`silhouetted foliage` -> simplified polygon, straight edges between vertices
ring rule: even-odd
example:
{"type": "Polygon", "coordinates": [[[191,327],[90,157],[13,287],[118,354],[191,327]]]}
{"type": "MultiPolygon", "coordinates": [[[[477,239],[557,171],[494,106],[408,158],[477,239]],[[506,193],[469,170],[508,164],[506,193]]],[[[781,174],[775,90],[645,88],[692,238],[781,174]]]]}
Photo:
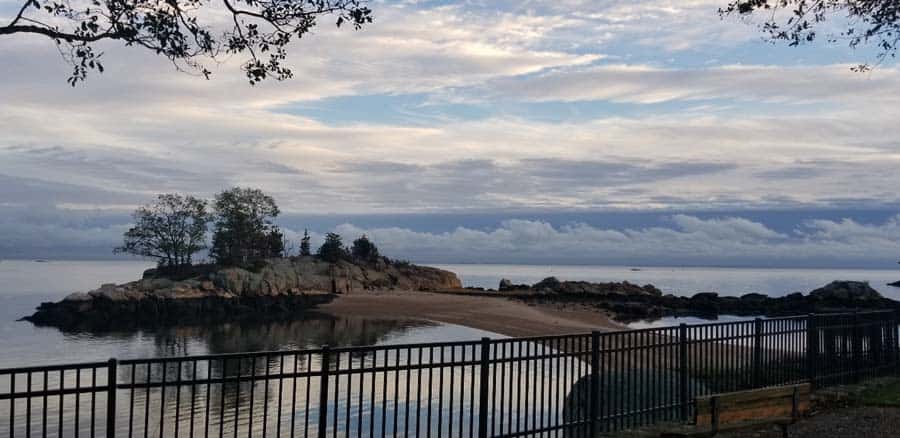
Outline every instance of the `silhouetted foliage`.
{"type": "Polygon", "coordinates": [[[411,267],[413,263],[408,260],[404,259],[392,259],[386,258],[386,261],[390,264],[397,267],[402,268],[404,268],[411,267]]]}
{"type": "Polygon", "coordinates": [[[321,259],[331,263],[334,263],[338,261],[348,259],[350,255],[345,247],[344,247],[341,236],[335,233],[328,233],[322,246],[318,250],[317,254],[321,259]]]}
{"type": "Polygon", "coordinates": [[[175,268],[192,264],[192,254],[206,248],[206,237],[207,225],[210,220],[206,201],[194,197],[175,194],[159,194],[155,203],[139,207],[133,214],[135,225],[124,233],[124,244],[113,251],[128,253],[157,259],[160,268],[175,268]]]}
{"type": "MultiPolygon", "coordinates": [[[[744,16],[753,15],[763,15],[765,20],[760,27],[770,41],[786,41],[791,47],[813,41],[819,37],[818,30],[825,25],[826,21],[837,18],[848,22],[835,33],[825,35],[830,42],[846,41],[852,49],[862,44],[875,44],[879,51],[877,57],[879,62],[888,57],[894,57],[900,37],[900,3],[896,0],[735,0],[719,11],[722,16],[736,14],[744,16]]],[[[864,71],[870,68],[868,64],[862,64],[852,68],[857,71],[864,71]]]]}
{"type": "Polygon", "coordinates": [[[310,237],[308,233],[308,229],[304,229],[304,234],[301,240],[300,249],[300,256],[307,256],[311,255],[310,241],[310,237]]]}
{"type": "Polygon", "coordinates": [[[334,15],[337,27],[349,22],[357,29],[372,21],[372,15],[364,0],[225,0],[221,2],[204,0],[19,0],[23,2],[9,23],[0,26],[0,35],[24,34],[41,35],[55,41],[65,61],[73,66],[73,71],[68,81],[73,85],[85,79],[90,70],[103,73],[102,52],[94,50],[94,43],[106,40],[121,41],[125,46],[143,48],[169,59],[177,69],[209,77],[211,73],[203,61],[216,61],[235,54],[248,57],[241,67],[252,85],[272,76],[279,81],[293,76],[291,70],[282,64],[287,55],[286,47],[294,38],[298,39],[315,27],[318,17],[334,15]]]}
{"type": "Polygon", "coordinates": [[[283,236],[279,228],[271,222],[279,214],[279,210],[272,197],[257,189],[236,187],[220,193],[215,197],[214,206],[217,215],[214,226],[213,241],[210,255],[221,265],[243,266],[264,258],[279,257],[283,255],[283,236]]]}
{"type": "Polygon", "coordinates": [[[284,235],[278,226],[273,226],[269,232],[265,237],[266,241],[266,246],[263,251],[266,257],[284,257],[286,248],[284,235]]]}
{"type": "Polygon", "coordinates": [[[364,235],[354,241],[351,248],[351,255],[357,260],[367,262],[374,262],[380,257],[379,252],[374,243],[369,240],[367,236],[364,235]]]}

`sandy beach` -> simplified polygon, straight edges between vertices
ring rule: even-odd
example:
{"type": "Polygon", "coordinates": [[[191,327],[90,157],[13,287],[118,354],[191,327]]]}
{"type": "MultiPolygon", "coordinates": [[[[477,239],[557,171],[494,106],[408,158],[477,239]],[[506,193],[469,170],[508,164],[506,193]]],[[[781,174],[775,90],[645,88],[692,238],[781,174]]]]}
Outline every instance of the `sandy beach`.
{"type": "Polygon", "coordinates": [[[331,302],[319,307],[319,311],[337,316],[358,316],[378,318],[407,318],[461,325],[515,337],[579,333],[584,333],[593,330],[612,330],[624,327],[613,321],[608,314],[600,310],[576,305],[530,305],[505,298],[422,292],[393,292],[369,292],[341,295],[331,302]]]}

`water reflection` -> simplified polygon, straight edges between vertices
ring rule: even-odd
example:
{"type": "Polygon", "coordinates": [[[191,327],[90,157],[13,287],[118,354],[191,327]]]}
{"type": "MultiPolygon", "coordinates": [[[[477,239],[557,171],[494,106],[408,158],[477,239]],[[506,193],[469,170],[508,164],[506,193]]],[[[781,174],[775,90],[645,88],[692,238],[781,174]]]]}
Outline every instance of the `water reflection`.
{"type": "MultiPolygon", "coordinates": [[[[324,346],[369,346],[400,341],[434,341],[460,335],[469,340],[481,336],[483,332],[418,321],[379,320],[363,318],[337,318],[329,315],[310,313],[291,320],[261,323],[247,321],[209,325],[178,326],[132,331],[69,331],[64,333],[68,345],[81,345],[77,355],[55,355],[52,361],[0,364],[1,367],[96,361],[113,355],[127,360],[118,367],[118,384],[131,386],[118,392],[117,432],[123,435],[148,436],[168,436],[177,423],[186,435],[193,429],[198,433],[213,433],[210,427],[218,425],[217,434],[233,433],[235,427],[248,428],[272,405],[279,415],[268,414],[276,430],[279,423],[317,418],[317,403],[308,396],[318,394],[318,378],[308,376],[275,380],[277,376],[297,376],[320,368],[320,356],[311,354],[277,355],[161,363],[157,360],[126,362],[131,357],[166,358],[258,351],[278,351],[317,348],[324,346]],[[205,383],[179,385],[178,390],[172,383],[201,380],[205,383]],[[250,378],[271,375],[273,379],[251,382],[250,378]],[[98,346],[112,353],[107,355],[93,350],[90,346],[98,346]]],[[[75,388],[106,387],[107,368],[100,363],[80,370],[54,370],[0,375],[0,393],[34,391],[49,391],[52,395],[17,399],[14,403],[0,402],[0,423],[3,431],[17,434],[48,432],[51,436],[71,435],[76,430],[102,432],[105,426],[106,394],[105,390],[57,394],[75,388]]],[[[353,362],[363,361],[366,357],[358,357],[353,362]]]]}
{"type": "MultiPolygon", "coordinates": [[[[425,347],[385,345],[356,350],[330,351],[327,367],[319,351],[273,351],[268,353],[205,356],[177,359],[124,360],[118,367],[116,436],[316,436],[322,418],[330,436],[398,435],[409,436],[470,436],[478,423],[476,406],[480,384],[481,343],[474,341],[425,347]],[[327,414],[321,415],[321,396],[327,384],[327,414]],[[322,378],[323,366],[330,376],[326,383],[322,378]]],[[[512,433],[560,423],[571,386],[588,371],[582,342],[553,340],[545,343],[499,340],[487,354],[496,362],[489,374],[490,429],[512,433]],[[580,344],[578,355],[563,355],[562,351],[572,351],[580,344]],[[528,360],[508,361],[514,357],[528,360]]],[[[76,429],[83,435],[105,433],[106,368],[102,365],[89,369],[31,376],[33,380],[24,385],[22,372],[11,386],[18,391],[43,389],[45,376],[48,389],[72,388],[74,384],[99,388],[96,393],[59,395],[17,401],[13,413],[15,434],[24,436],[28,426],[34,434],[46,427],[52,436],[71,436],[76,429]]],[[[352,344],[360,341],[353,333],[373,334],[372,321],[317,320],[308,330],[295,331],[290,326],[255,329],[217,327],[213,337],[203,327],[166,330],[155,344],[167,355],[183,352],[184,339],[195,339],[199,332],[224,343],[209,342],[210,350],[242,349],[251,341],[264,348],[287,344],[254,338],[275,332],[294,338],[306,336],[306,343],[331,342],[336,329],[352,344]]],[[[0,404],[0,427],[9,416],[8,405],[0,404]]],[[[393,327],[394,322],[376,327],[393,327]]]]}

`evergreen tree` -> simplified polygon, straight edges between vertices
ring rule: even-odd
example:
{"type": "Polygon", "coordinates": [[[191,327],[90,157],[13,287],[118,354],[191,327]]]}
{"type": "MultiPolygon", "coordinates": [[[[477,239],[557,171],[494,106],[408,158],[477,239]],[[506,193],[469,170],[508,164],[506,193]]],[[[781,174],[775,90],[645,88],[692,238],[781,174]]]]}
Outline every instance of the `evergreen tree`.
{"type": "Polygon", "coordinates": [[[318,250],[318,256],[322,259],[331,263],[334,263],[340,260],[350,258],[347,250],[343,245],[341,236],[335,233],[328,233],[322,246],[318,250]]]}
{"type": "Polygon", "coordinates": [[[376,261],[379,256],[379,252],[375,244],[365,235],[363,235],[354,241],[352,245],[351,253],[354,259],[361,261],[370,263],[376,261]]]}
{"type": "Polygon", "coordinates": [[[285,254],[285,241],[283,232],[277,226],[273,226],[266,236],[266,244],[260,256],[264,258],[282,258],[285,254]]]}
{"type": "Polygon", "coordinates": [[[310,242],[310,237],[308,233],[308,229],[305,229],[303,238],[301,239],[300,252],[300,256],[307,256],[311,255],[310,242]]]}

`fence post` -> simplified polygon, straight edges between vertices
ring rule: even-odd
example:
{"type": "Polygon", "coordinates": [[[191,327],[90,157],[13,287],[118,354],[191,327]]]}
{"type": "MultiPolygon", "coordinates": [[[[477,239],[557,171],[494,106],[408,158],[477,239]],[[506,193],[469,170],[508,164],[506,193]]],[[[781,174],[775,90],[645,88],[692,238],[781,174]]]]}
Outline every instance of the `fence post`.
{"type": "Polygon", "coordinates": [[[859,382],[860,378],[860,363],[862,359],[861,338],[859,323],[859,317],[858,310],[854,310],[852,319],[851,354],[853,370],[853,378],[855,382],[859,382]]]}
{"type": "Polygon", "coordinates": [[[680,390],[681,416],[683,421],[687,421],[689,413],[689,390],[688,386],[689,382],[688,375],[688,346],[687,325],[682,322],[679,327],[679,347],[680,369],[680,390]]]}
{"type": "Polygon", "coordinates": [[[480,347],[480,369],[479,392],[479,406],[478,429],[478,438],[486,438],[488,435],[488,398],[490,390],[489,385],[490,357],[490,352],[491,340],[487,337],[482,337],[480,347]]]}
{"type": "Polygon", "coordinates": [[[900,336],[898,336],[898,325],[900,325],[900,310],[895,310],[891,315],[890,329],[891,331],[891,350],[892,358],[891,356],[892,365],[896,368],[898,361],[898,356],[900,356],[900,336]]]}
{"type": "Polygon", "coordinates": [[[326,345],[322,347],[321,357],[321,372],[320,383],[319,406],[318,431],[318,438],[327,438],[328,391],[330,368],[330,347],[326,345]]]}
{"type": "Polygon", "coordinates": [[[763,337],[762,329],[763,323],[761,318],[755,318],[754,323],[754,342],[752,354],[753,366],[753,387],[758,388],[762,386],[762,335],[763,337]]]}
{"type": "Polygon", "coordinates": [[[117,391],[117,359],[112,358],[108,360],[107,370],[108,368],[107,387],[107,405],[106,409],[107,415],[106,434],[107,438],[115,438],[115,422],[117,414],[117,403],[116,399],[117,391]]]}
{"type": "Polygon", "coordinates": [[[599,406],[600,396],[599,391],[600,371],[600,332],[595,330],[591,334],[591,366],[590,389],[590,402],[589,406],[590,418],[590,438],[597,437],[597,426],[599,414],[599,406]]]}
{"type": "Polygon", "coordinates": [[[818,342],[819,336],[816,315],[812,313],[807,316],[807,347],[806,351],[807,357],[807,378],[812,388],[816,388],[816,361],[818,360],[819,348],[818,342]]]}
{"type": "MultiPolygon", "coordinates": [[[[890,360],[893,368],[896,368],[898,361],[898,348],[900,348],[900,338],[898,338],[898,314],[900,311],[894,310],[890,315],[890,321],[889,325],[890,331],[890,352],[891,356],[890,360]]],[[[896,369],[891,371],[896,372],[896,369]]]]}

